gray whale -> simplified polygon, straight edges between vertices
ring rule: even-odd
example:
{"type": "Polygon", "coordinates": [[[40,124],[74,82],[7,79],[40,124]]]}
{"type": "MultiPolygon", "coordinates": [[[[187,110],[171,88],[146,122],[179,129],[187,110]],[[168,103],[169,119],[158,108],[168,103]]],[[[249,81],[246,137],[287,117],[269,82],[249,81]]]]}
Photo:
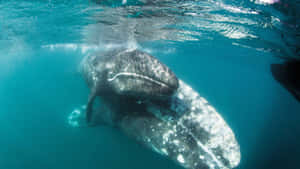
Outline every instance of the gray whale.
{"type": "MultiPolygon", "coordinates": [[[[166,99],[147,99],[147,97],[136,98],[125,95],[117,95],[120,97],[100,97],[101,106],[94,112],[93,124],[106,124],[115,126],[139,142],[145,145],[154,151],[166,156],[187,169],[227,169],[236,167],[239,163],[241,157],[239,145],[236,140],[233,132],[220,115],[209,103],[188,85],[179,79],[177,89],[172,94],[168,93],[166,99]],[[116,114],[118,117],[116,121],[116,114]]],[[[85,125],[85,120],[79,120],[85,118],[85,113],[81,111],[74,111],[69,117],[69,123],[81,126],[85,125]]],[[[87,56],[81,64],[84,75],[94,74],[90,70],[95,68],[88,66],[90,56],[87,56]]],[[[140,52],[134,53],[130,54],[137,54],[140,52]]]]}

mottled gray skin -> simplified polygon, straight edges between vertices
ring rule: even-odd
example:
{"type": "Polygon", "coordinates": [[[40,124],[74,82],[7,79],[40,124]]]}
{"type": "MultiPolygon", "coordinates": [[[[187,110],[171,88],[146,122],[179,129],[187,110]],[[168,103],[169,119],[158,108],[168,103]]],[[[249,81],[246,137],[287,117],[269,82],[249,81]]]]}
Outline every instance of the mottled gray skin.
{"type": "Polygon", "coordinates": [[[115,103],[119,105],[114,105],[111,107],[123,107],[119,104],[126,102],[136,102],[140,99],[164,100],[171,96],[178,88],[178,80],[174,73],[169,68],[154,57],[144,52],[137,50],[120,49],[88,56],[84,59],[81,65],[81,70],[88,85],[91,91],[88,101],[86,112],[86,116],[87,122],[90,122],[92,117],[92,108],[96,96],[100,96],[102,100],[111,104],[115,103]]]}

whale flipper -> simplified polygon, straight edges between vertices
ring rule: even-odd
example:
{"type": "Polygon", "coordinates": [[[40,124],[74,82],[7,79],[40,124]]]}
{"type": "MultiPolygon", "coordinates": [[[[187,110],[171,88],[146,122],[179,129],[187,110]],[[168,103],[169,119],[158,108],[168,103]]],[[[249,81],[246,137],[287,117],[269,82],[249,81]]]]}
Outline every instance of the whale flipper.
{"type": "Polygon", "coordinates": [[[93,109],[93,104],[95,99],[97,95],[96,89],[94,88],[92,88],[92,89],[89,96],[87,105],[86,110],[86,119],[87,123],[90,123],[91,121],[93,109]]]}

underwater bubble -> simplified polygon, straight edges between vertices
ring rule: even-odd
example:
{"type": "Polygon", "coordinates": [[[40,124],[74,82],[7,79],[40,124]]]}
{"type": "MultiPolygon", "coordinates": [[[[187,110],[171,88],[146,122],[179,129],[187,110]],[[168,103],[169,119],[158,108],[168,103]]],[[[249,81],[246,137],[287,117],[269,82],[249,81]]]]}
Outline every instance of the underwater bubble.
{"type": "Polygon", "coordinates": [[[75,108],[68,116],[67,121],[68,119],[68,124],[72,127],[79,127],[86,126],[85,111],[85,106],[81,106],[80,108],[75,108]]]}

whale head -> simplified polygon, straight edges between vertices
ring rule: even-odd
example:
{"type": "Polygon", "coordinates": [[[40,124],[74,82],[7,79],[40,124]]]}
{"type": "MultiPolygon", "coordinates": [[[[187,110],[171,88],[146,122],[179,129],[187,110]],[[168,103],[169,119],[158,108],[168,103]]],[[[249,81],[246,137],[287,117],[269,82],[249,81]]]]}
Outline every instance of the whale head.
{"type": "Polygon", "coordinates": [[[126,50],[119,53],[109,62],[106,63],[106,67],[108,68],[107,77],[107,82],[112,89],[114,91],[119,94],[124,95],[138,96],[141,97],[145,96],[146,97],[150,96],[155,98],[159,98],[164,96],[168,96],[172,94],[177,90],[178,86],[178,80],[174,73],[165,65],[158,60],[154,57],[144,52],[137,50],[130,51],[126,50]]]}
{"type": "Polygon", "coordinates": [[[139,50],[128,50],[116,50],[102,53],[90,56],[84,63],[84,70],[87,82],[91,84],[95,84],[99,93],[103,92],[113,94],[131,96],[142,98],[164,98],[170,96],[177,90],[179,83],[175,74],[164,64],[154,57],[149,54],[139,50]]]}

